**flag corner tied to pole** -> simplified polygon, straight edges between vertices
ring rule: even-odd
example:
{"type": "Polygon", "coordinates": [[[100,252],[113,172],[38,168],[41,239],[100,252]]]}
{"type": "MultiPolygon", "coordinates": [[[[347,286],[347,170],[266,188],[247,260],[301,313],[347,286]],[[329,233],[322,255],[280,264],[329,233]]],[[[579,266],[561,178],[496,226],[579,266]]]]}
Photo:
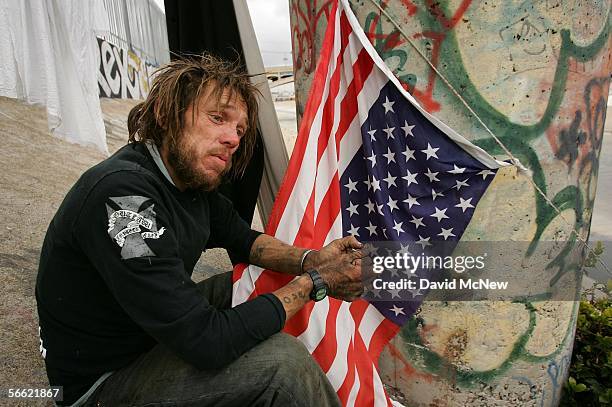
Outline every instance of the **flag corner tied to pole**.
{"type": "MultiPolygon", "coordinates": [[[[500,167],[512,164],[498,161],[423,109],[401,85],[373,48],[351,10],[347,0],[340,0],[333,3],[320,57],[293,153],[265,232],[294,246],[318,249],[335,239],[351,235],[363,242],[372,241],[412,242],[424,246],[436,241],[458,242],[470,221],[476,206],[500,167]]],[[[370,302],[362,299],[349,303],[330,298],[305,306],[303,310],[287,322],[284,330],[300,339],[323,369],[343,404],[349,406],[392,405],[377,371],[380,352],[413,315],[420,302],[415,293],[411,302],[394,301],[396,293],[381,289],[370,302]]],[[[233,305],[239,304],[260,294],[273,291],[287,284],[293,277],[243,264],[234,268],[233,289],[233,305]]]]}

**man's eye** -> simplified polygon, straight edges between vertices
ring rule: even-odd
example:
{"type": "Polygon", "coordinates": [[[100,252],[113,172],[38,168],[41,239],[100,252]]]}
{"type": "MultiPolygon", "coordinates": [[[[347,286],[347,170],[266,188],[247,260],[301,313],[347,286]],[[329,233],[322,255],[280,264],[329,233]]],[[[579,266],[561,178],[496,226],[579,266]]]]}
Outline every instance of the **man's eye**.
{"type": "Polygon", "coordinates": [[[210,116],[212,121],[219,123],[223,121],[223,117],[221,115],[213,114],[211,115],[210,116]]]}

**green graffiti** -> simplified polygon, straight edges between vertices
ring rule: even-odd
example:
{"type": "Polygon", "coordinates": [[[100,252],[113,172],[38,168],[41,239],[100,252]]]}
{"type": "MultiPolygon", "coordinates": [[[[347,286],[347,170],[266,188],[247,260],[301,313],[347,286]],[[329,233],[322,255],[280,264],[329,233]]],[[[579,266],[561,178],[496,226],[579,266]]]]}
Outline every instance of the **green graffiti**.
{"type": "MultiPolygon", "coordinates": [[[[542,115],[537,122],[529,125],[515,123],[488,102],[471,79],[461,59],[460,48],[456,33],[448,24],[448,16],[452,15],[449,1],[438,1],[428,6],[420,2],[415,17],[420,25],[425,49],[430,58],[435,57],[436,66],[504,146],[530,170],[533,182],[548,197],[546,175],[537,153],[531,143],[541,138],[559,114],[565,97],[571,61],[584,62],[591,61],[609,45],[609,18],[604,28],[590,44],[581,47],[573,41],[569,29],[551,30],[553,34],[559,33],[560,43],[548,100],[542,115]],[[433,46],[439,46],[434,53],[433,46]]],[[[529,313],[529,326],[519,337],[507,358],[495,369],[484,371],[469,371],[456,366],[444,357],[428,349],[419,336],[419,327],[425,325],[425,321],[417,316],[402,327],[399,338],[407,344],[401,347],[415,367],[432,374],[448,377],[455,383],[468,387],[490,380],[504,373],[517,361],[540,363],[549,360],[568,347],[572,339],[577,313],[577,302],[573,308],[567,330],[561,342],[554,352],[541,356],[532,355],[526,350],[526,346],[534,332],[537,320],[533,303],[550,299],[545,295],[526,298],[520,301],[529,313]]],[[[394,38],[398,34],[394,29],[388,37],[383,34],[382,16],[375,10],[365,16],[365,26],[376,50],[384,61],[392,57],[398,59],[394,71],[400,81],[414,89],[421,78],[414,72],[410,72],[406,62],[417,54],[406,45],[389,46],[389,38],[394,38]]],[[[592,208],[594,197],[585,199],[578,175],[577,185],[570,185],[555,193],[551,200],[560,211],[572,210],[576,216],[572,228],[582,235],[589,227],[590,219],[584,216],[585,209],[592,208]]],[[[559,216],[543,196],[534,191],[536,215],[536,231],[525,255],[529,257],[534,253],[546,228],[559,216]]],[[[582,266],[571,258],[570,253],[576,249],[577,237],[573,234],[568,237],[562,249],[547,265],[547,269],[558,268],[558,272],[550,281],[551,286],[567,273],[576,272],[582,266]]],[[[601,145],[596,134],[600,117],[591,118],[590,86],[595,86],[588,83],[585,98],[592,150],[587,157],[592,165],[588,184],[597,176],[598,153],[601,145]]],[[[468,118],[472,118],[471,114],[441,81],[437,79],[434,90],[438,100],[449,101],[468,118]]],[[[474,143],[493,155],[505,155],[504,150],[492,136],[477,139],[474,143]]],[[[576,279],[575,292],[577,301],[580,291],[580,279],[576,279]]],[[[596,84],[609,82],[610,77],[596,79],[596,84]]],[[[583,163],[579,175],[587,166],[583,163]]],[[[605,105],[602,116],[605,121],[605,105]]]]}
{"type": "MultiPolygon", "coordinates": [[[[416,15],[423,32],[444,33],[445,37],[440,43],[438,68],[455,89],[460,89],[462,97],[469,102],[470,106],[502,143],[526,166],[532,171],[534,183],[546,194],[546,178],[538,157],[529,143],[539,138],[550,125],[558,112],[565,95],[570,57],[581,63],[591,60],[607,45],[609,30],[604,29],[591,44],[581,47],[572,41],[569,30],[560,30],[561,43],[558,59],[548,103],[542,116],[538,122],[531,125],[523,125],[511,122],[507,117],[486,101],[470,78],[462,63],[459,45],[454,31],[445,25],[448,20],[446,16],[451,15],[448,1],[434,3],[431,7],[421,4],[416,15]]],[[[376,12],[371,12],[366,16],[364,25],[374,39],[373,45],[383,60],[394,57],[400,58],[395,71],[401,81],[411,87],[416,86],[417,78],[415,73],[398,74],[406,69],[408,54],[404,48],[389,47],[389,39],[397,37],[398,33],[395,29],[387,36],[383,35],[382,17],[376,12]],[[369,29],[375,24],[374,30],[369,29]]],[[[579,188],[574,187],[558,192],[552,200],[561,210],[573,209],[576,214],[575,227],[580,234],[580,227],[585,226],[582,221],[583,197],[579,188]]],[[[537,229],[526,256],[533,253],[543,232],[558,215],[541,194],[536,193],[536,219],[537,229]]],[[[491,137],[485,137],[474,142],[493,155],[503,155],[505,150],[491,137]]],[[[437,91],[451,97],[449,89],[443,85],[437,87],[437,91]]],[[[458,100],[454,102],[468,118],[472,116],[458,100]]],[[[576,239],[570,239],[568,243],[574,244],[576,239]]],[[[561,260],[555,259],[552,263],[557,264],[561,260]]],[[[562,253],[569,252],[571,248],[562,253]]]]}
{"type": "MultiPolygon", "coordinates": [[[[537,315],[537,310],[531,302],[522,302],[529,313],[529,325],[516,341],[508,357],[496,368],[484,371],[464,370],[449,362],[442,356],[426,348],[419,335],[419,327],[426,324],[422,318],[414,317],[401,328],[400,337],[407,345],[401,347],[403,352],[409,357],[413,365],[424,371],[437,376],[452,378],[454,383],[469,388],[474,387],[483,382],[489,382],[493,379],[505,373],[516,361],[539,362],[548,360],[556,356],[567,346],[573,335],[573,330],[568,329],[556,350],[544,356],[538,356],[530,354],[526,351],[526,346],[536,327],[537,315]]],[[[568,326],[574,326],[578,308],[575,302],[568,326]]]]}

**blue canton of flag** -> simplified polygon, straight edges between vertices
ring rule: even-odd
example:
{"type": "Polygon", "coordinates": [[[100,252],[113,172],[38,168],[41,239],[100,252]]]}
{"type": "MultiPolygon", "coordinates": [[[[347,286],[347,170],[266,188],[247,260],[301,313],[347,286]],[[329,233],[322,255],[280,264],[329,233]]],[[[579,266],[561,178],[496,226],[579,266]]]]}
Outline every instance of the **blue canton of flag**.
{"type": "MultiPolygon", "coordinates": [[[[389,241],[410,242],[412,254],[418,254],[436,241],[458,241],[464,232],[474,212],[475,207],[494,177],[497,169],[491,169],[475,159],[423,116],[398,90],[394,84],[390,82],[383,87],[377,100],[372,106],[361,128],[362,146],[352,160],[341,178],[342,225],[344,234],[354,236],[363,242],[374,241],[389,241]]],[[[386,301],[371,301],[384,316],[401,326],[414,313],[421,301],[400,301],[399,290],[374,290],[374,298],[380,297],[386,301]],[[397,296],[398,303],[391,301],[397,296]]],[[[421,291],[416,290],[408,294],[416,298],[423,295],[421,291]]]]}

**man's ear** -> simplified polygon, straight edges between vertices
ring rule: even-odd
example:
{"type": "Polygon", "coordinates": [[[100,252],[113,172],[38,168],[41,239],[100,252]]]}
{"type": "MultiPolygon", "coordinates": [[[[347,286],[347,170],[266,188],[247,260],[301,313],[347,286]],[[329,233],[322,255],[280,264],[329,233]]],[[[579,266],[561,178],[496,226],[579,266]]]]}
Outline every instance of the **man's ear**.
{"type": "Polygon", "coordinates": [[[160,103],[159,100],[155,102],[154,107],[154,114],[157,125],[164,130],[167,130],[167,115],[161,113],[160,103]]]}

